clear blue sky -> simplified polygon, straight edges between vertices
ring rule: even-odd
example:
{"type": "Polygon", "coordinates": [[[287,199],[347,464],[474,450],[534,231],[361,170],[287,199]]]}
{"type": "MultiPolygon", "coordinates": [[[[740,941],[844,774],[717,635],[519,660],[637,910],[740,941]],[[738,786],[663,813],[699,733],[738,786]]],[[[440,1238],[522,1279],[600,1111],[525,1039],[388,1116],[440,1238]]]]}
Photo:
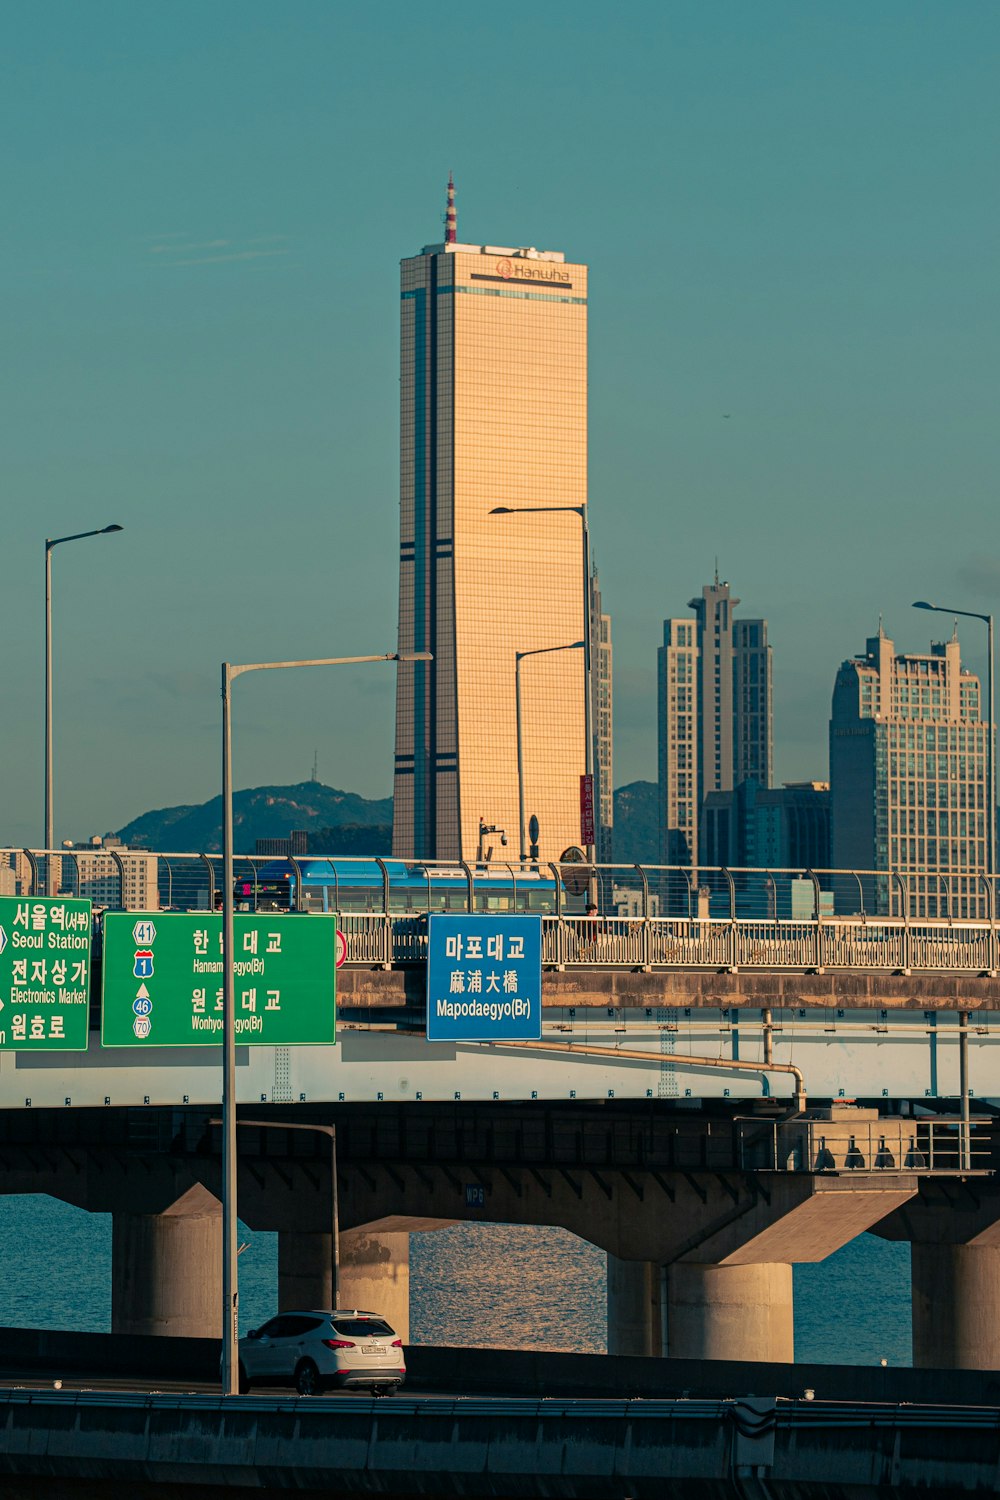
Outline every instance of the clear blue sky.
{"type": "MultiPolygon", "coordinates": [[[[591,526],[616,648],[616,783],[655,776],[655,657],[664,616],[680,612],[718,563],[749,613],[769,618],[775,654],[778,777],[825,776],[828,705],[836,666],[884,619],[902,649],[925,649],[935,620],[908,609],[917,596],[990,609],[1000,583],[996,487],[999,6],[978,0],[684,1],[462,8],[272,0],[45,0],[6,7],[0,22],[6,156],[0,245],[3,328],[2,840],[38,842],[42,823],[43,538],[118,521],[126,532],[56,551],[57,837],[114,829],[149,807],[204,800],[219,789],[219,662],[394,650],[396,629],[398,260],[440,237],[445,178],[456,172],[460,239],[560,249],[591,264],[591,526]]],[[[306,780],[317,749],[321,780],[374,797],[392,790],[392,667],[251,677],[236,684],[237,785],[306,780]]],[[[981,633],[970,623],[968,661],[982,666],[981,633]]]]}

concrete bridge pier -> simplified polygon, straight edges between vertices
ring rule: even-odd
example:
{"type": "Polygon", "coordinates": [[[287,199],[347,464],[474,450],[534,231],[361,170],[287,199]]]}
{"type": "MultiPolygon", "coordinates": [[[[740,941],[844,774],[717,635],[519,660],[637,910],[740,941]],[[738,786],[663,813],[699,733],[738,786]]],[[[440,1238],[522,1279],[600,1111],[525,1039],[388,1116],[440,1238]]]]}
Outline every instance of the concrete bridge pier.
{"type": "Polygon", "coordinates": [[[964,1243],[911,1241],[911,1311],[913,1346],[914,1367],[995,1370],[1000,1368],[1000,1246],[995,1243],[964,1243]]]}
{"type": "Polygon", "coordinates": [[[757,1263],[726,1265],[679,1262],[663,1268],[654,1262],[623,1260],[608,1254],[608,1353],[668,1356],[675,1358],[790,1362],[794,1361],[792,1267],[782,1263],[757,1263]]]}
{"type": "Polygon", "coordinates": [[[711,1359],[789,1363],[794,1361],[792,1265],[785,1263],[747,1263],[727,1265],[677,1262],[667,1269],[667,1352],[672,1358],[711,1359]]]}
{"type": "Polygon", "coordinates": [[[729,1181],[720,1174],[685,1194],[682,1173],[673,1178],[674,1200],[666,1206],[656,1197],[628,1207],[616,1220],[618,1253],[631,1248],[634,1259],[608,1255],[608,1352],[667,1355],[673,1358],[790,1362],[794,1360],[792,1264],[821,1260],[913,1199],[918,1181],[911,1173],[884,1173],[877,1178],[775,1171],[729,1181]]]}
{"type": "Polygon", "coordinates": [[[278,1311],[309,1308],[328,1308],[332,1306],[331,1233],[278,1230],[278,1311]]]}
{"type": "Polygon", "coordinates": [[[971,1177],[960,1183],[923,1182],[919,1195],[876,1226],[875,1232],[883,1238],[909,1241],[911,1261],[911,1316],[914,1367],[930,1368],[1000,1369],[1000,1185],[989,1179],[971,1177]]]}
{"type": "Polygon", "coordinates": [[[914,1367],[995,1370],[1000,1368],[1000,1247],[992,1245],[911,1242],[911,1304],[913,1347],[914,1367]]]}
{"type": "Polygon", "coordinates": [[[340,1246],[341,1289],[339,1299],[341,1305],[376,1311],[384,1316],[404,1342],[408,1342],[410,1332],[409,1301],[409,1234],[404,1231],[375,1231],[366,1227],[361,1227],[342,1234],[340,1246]]]}
{"type": "Polygon", "coordinates": [[[222,1260],[220,1203],[201,1187],[194,1187],[162,1213],[134,1213],[115,1209],[112,1214],[112,1333],[183,1337],[221,1337],[221,1292],[222,1260]]]}
{"type": "MultiPolygon", "coordinates": [[[[377,1232],[365,1226],[340,1233],[340,1286],[337,1300],[340,1306],[371,1310],[383,1314],[404,1341],[409,1339],[409,1236],[406,1231],[377,1232]]],[[[331,1234],[281,1229],[278,1233],[278,1305],[281,1310],[296,1308],[324,1308],[332,1306],[331,1234]]]]}
{"type": "Polygon", "coordinates": [[[609,1354],[649,1355],[660,1356],[665,1352],[664,1306],[663,1294],[664,1272],[659,1263],[647,1261],[628,1261],[607,1253],[607,1348],[609,1354]]]}

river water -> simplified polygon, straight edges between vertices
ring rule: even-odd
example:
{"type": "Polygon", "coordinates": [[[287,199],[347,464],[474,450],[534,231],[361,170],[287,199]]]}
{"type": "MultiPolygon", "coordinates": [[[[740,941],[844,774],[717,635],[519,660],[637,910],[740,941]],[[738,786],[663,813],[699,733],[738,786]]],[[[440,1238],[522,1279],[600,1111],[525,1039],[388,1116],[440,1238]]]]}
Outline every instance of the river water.
{"type": "MultiPolygon", "coordinates": [[[[411,1236],[411,1342],[420,1343],[598,1352],[606,1350],[605,1257],[597,1248],[560,1229],[470,1223],[411,1236]]],[[[0,1325],[108,1332],[110,1328],[111,1221],[108,1215],[91,1214],[42,1195],[0,1197],[0,1325]]],[[[908,1246],[865,1234],[822,1263],[794,1267],[795,1357],[802,1362],[908,1365],[911,1361],[908,1246]]],[[[248,1247],[240,1259],[241,1332],[276,1311],[277,1236],[242,1229],[248,1247]]]]}

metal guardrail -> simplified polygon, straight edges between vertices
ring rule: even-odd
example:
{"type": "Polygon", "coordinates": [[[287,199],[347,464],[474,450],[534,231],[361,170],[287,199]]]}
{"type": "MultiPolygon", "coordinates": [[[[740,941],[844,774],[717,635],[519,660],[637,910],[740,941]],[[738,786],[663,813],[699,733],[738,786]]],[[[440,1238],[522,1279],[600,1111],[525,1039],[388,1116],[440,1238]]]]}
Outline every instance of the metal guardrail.
{"type": "MultiPolygon", "coordinates": [[[[428,912],[536,912],[543,921],[543,961],[548,967],[815,971],[864,968],[900,973],[921,971],[992,975],[1000,971],[1000,948],[995,881],[978,872],[921,873],[576,865],[461,864],[335,857],[327,885],[309,885],[310,870],[328,863],[321,857],[236,857],[237,909],[336,911],[347,942],[347,963],[386,967],[425,960],[428,912]],[[279,902],[273,897],[275,868],[287,871],[279,902]]],[[[0,849],[0,894],[38,895],[50,890],[91,897],[96,909],[213,910],[221,903],[222,856],[101,848],[56,851],[0,849]]]]}
{"type": "Polygon", "coordinates": [[[735,1123],[739,1164],[746,1171],[767,1170],[816,1173],[852,1171],[865,1175],[912,1170],[922,1177],[938,1174],[953,1176],[958,1172],[989,1173],[993,1171],[991,1125],[986,1119],[964,1121],[959,1118],[886,1116],[870,1120],[839,1117],[827,1120],[803,1117],[786,1120],[738,1119],[735,1123]]]}

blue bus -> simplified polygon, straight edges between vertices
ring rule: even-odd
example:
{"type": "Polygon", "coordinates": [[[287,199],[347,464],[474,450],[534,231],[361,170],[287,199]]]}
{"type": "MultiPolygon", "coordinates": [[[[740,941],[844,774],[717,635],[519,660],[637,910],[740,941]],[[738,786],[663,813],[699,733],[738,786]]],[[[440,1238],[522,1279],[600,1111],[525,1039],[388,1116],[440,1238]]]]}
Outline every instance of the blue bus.
{"type": "MultiPolygon", "coordinates": [[[[411,914],[438,912],[467,912],[470,908],[470,880],[461,866],[429,865],[389,858],[383,860],[304,857],[269,861],[250,878],[237,878],[233,895],[237,910],[411,914]]],[[[556,883],[551,871],[490,865],[473,867],[472,911],[493,913],[549,915],[556,911],[556,883]]]]}

